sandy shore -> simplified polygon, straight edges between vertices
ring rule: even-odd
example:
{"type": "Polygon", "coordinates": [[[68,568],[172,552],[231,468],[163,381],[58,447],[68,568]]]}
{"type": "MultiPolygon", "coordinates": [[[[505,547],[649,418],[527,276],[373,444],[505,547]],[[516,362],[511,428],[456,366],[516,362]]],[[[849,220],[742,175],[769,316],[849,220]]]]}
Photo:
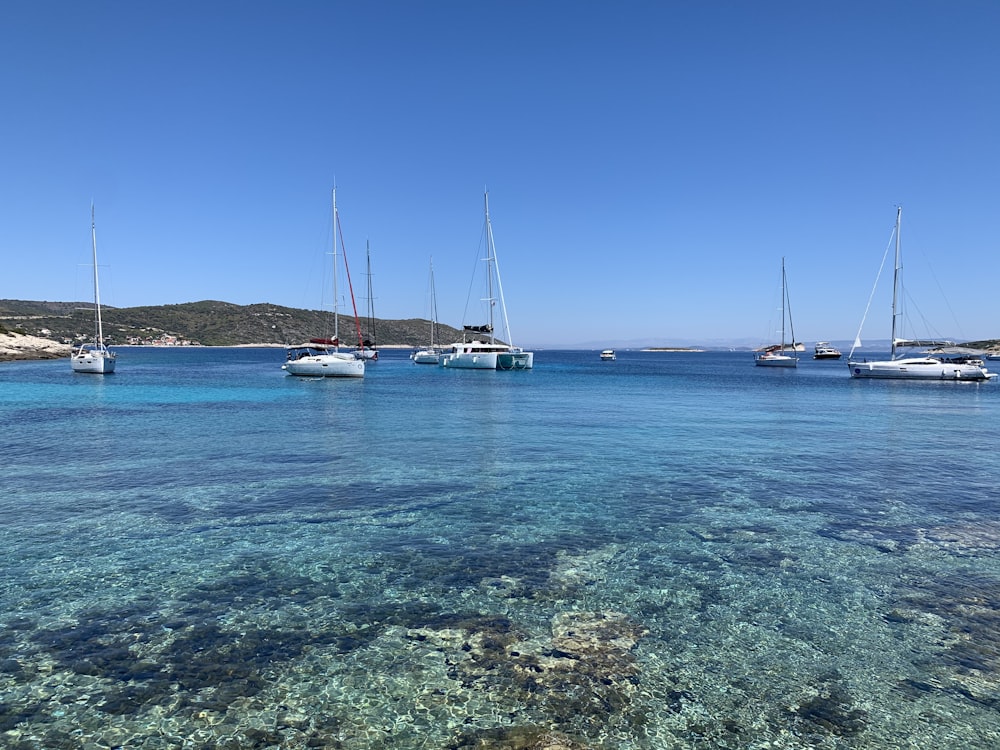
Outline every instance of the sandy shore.
{"type": "Polygon", "coordinates": [[[71,346],[49,339],[12,333],[0,334],[0,361],[53,359],[69,357],[71,353],[71,346]]]}

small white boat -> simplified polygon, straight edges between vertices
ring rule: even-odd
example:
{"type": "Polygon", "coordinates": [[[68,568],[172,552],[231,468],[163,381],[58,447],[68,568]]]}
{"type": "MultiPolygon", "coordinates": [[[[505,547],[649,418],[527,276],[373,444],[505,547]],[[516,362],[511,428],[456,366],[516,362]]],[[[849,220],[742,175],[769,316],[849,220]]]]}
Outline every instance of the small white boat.
{"type": "MultiPolygon", "coordinates": [[[[339,218],[336,205],[336,187],[332,193],[333,231],[333,290],[334,294],[333,319],[334,334],[332,338],[316,338],[307,343],[288,347],[286,363],[281,367],[290,375],[309,377],[365,377],[365,359],[350,351],[340,352],[337,278],[338,274],[337,259],[337,241],[339,233],[339,218]]],[[[355,312],[355,322],[360,336],[360,326],[355,312]]]]}
{"type": "Polygon", "coordinates": [[[616,352],[612,349],[604,349],[600,354],[600,359],[603,361],[612,361],[616,360],[616,352]]]}
{"type": "Polygon", "coordinates": [[[441,352],[435,345],[437,321],[436,295],[433,271],[433,263],[431,258],[429,279],[431,310],[430,335],[430,344],[428,348],[422,349],[412,354],[411,359],[416,364],[429,364],[438,365],[441,357],[441,352]]]}
{"type": "Polygon", "coordinates": [[[903,297],[901,274],[902,265],[900,233],[901,223],[901,207],[897,207],[897,215],[893,232],[895,240],[895,260],[893,286],[891,340],[890,356],[888,360],[855,360],[854,351],[861,346],[860,327],[848,358],[850,377],[862,379],[892,379],[966,381],[987,381],[996,377],[996,373],[989,372],[980,357],[967,351],[947,349],[954,346],[953,342],[936,340],[909,340],[897,337],[897,322],[900,317],[899,302],[903,297]],[[907,356],[898,353],[900,349],[934,347],[934,351],[926,351],[914,356],[907,356]]]}
{"type": "Polygon", "coordinates": [[[784,259],[782,258],[781,270],[782,274],[781,310],[782,314],[781,335],[781,341],[780,345],[769,346],[762,350],[755,358],[756,366],[791,368],[796,368],[798,363],[798,357],[784,353],[789,350],[793,352],[797,351],[797,346],[794,342],[794,329],[792,323],[788,295],[784,259]],[[786,316],[788,320],[792,341],[786,348],[785,339],[785,326],[786,316]]]}
{"type": "Polygon", "coordinates": [[[821,360],[822,359],[840,359],[842,355],[841,351],[831,345],[827,342],[817,342],[814,349],[813,359],[821,360]]]}
{"type": "Polygon", "coordinates": [[[499,301],[503,331],[507,342],[511,341],[510,329],[506,310],[489,213],[487,192],[484,196],[486,253],[484,260],[487,265],[486,277],[487,293],[482,300],[487,306],[488,323],[481,325],[463,325],[463,341],[455,343],[440,357],[440,365],[447,368],[462,369],[526,370],[533,368],[533,352],[527,352],[512,344],[497,340],[494,335],[494,309],[499,301]]]}
{"type": "Polygon", "coordinates": [[[114,372],[116,363],[116,353],[112,352],[105,346],[103,334],[99,288],[96,237],[96,229],[93,203],[92,205],[92,240],[95,329],[93,342],[83,344],[71,356],[71,367],[74,372],[93,374],[110,374],[114,372]]]}

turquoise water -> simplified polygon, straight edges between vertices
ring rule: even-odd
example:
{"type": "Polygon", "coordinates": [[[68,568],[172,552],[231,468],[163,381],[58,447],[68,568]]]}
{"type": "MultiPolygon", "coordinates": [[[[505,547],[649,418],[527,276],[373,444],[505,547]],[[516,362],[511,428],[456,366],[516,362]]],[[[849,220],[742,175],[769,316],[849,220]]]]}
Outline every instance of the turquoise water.
{"type": "Polygon", "coordinates": [[[385,352],[362,381],[296,379],[280,371],[284,352],[274,349],[122,349],[114,376],[73,375],[66,361],[0,364],[0,564],[0,746],[7,748],[427,748],[995,748],[1000,736],[1000,383],[855,382],[843,362],[802,361],[795,372],[756,368],[749,353],[619,353],[618,362],[600,362],[597,352],[539,351],[531,372],[491,373],[412,365],[403,353],[385,352]]]}

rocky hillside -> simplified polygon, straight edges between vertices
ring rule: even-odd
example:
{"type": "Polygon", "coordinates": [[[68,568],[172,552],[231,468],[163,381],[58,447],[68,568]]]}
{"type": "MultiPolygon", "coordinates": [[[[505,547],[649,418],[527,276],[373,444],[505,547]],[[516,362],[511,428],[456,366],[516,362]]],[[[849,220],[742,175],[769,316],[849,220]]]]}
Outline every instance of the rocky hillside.
{"type": "MultiPolygon", "coordinates": [[[[109,345],[149,342],[166,337],[206,345],[226,346],[252,344],[295,344],[316,337],[332,337],[332,319],[329,311],[304,310],[263,303],[243,306],[219,301],[201,301],[186,304],[124,308],[101,307],[105,338],[109,345]]],[[[93,337],[93,315],[88,304],[44,301],[0,300],[0,326],[8,330],[68,342],[85,340],[93,337]]],[[[419,347],[429,343],[430,323],[426,319],[384,320],[376,319],[374,339],[379,346],[419,347]]],[[[339,329],[342,342],[353,344],[357,338],[353,316],[341,316],[339,329]]],[[[449,326],[439,325],[437,340],[447,344],[461,337],[461,331],[449,326]]],[[[372,338],[366,321],[362,321],[362,336],[372,338]]]]}

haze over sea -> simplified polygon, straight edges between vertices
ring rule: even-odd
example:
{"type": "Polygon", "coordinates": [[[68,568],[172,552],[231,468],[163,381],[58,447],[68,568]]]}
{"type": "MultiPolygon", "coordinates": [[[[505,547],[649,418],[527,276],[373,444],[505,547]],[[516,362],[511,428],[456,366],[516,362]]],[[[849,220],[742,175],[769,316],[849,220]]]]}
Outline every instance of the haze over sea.
{"type": "Polygon", "coordinates": [[[996,383],[865,382],[849,379],[845,363],[802,360],[797,370],[758,369],[747,352],[664,353],[619,351],[618,362],[601,362],[594,351],[538,351],[530,372],[475,372],[413,365],[403,352],[385,352],[363,380],[301,380],[283,374],[281,349],[124,349],[114,376],[74,376],[65,360],[0,364],[2,519],[0,526],[0,745],[6,748],[496,748],[994,748],[1000,745],[1000,386],[996,383]]]}

